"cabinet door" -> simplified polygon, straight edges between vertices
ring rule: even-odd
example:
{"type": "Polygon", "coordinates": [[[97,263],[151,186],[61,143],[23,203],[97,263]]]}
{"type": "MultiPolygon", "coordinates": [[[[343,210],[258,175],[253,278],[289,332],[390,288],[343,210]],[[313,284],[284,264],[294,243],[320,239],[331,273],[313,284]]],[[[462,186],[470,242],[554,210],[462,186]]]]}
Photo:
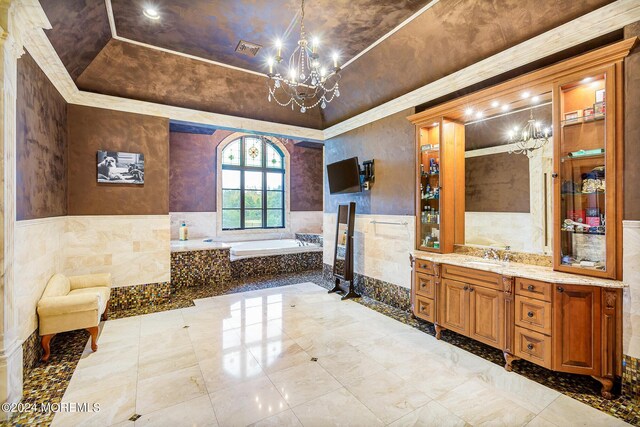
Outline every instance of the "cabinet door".
{"type": "Polygon", "coordinates": [[[444,327],[451,330],[465,335],[469,334],[468,308],[469,306],[469,285],[449,279],[443,279],[441,282],[439,300],[438,323],[444,327]]]}
{"type": "Polygon", "coordinates": [[[468,291],[470,302],[469,306],[470,328],[470,337],[477,340],[492,346],[502,349],[504,345],[504,297],[503,292],[479,286],[470,286],[468,291]]]}
{"type": "Polygon", "coordinates": [[[600,288],[596,287],[575,285],[556,285],[554,292],[553,334],[553,353],[554,369],[565,372],[589,375],[600,375],[600,356],[601,338],[600,329],[601,313],[600,288]]]}

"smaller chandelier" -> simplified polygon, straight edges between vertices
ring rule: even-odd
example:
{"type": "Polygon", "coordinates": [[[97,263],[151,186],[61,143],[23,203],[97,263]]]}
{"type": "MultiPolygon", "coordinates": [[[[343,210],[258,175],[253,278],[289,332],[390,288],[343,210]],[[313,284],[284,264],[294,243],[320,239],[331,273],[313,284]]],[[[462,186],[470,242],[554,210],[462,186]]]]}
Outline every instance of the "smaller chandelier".
{"type": "Polygon", "coordinates": [[[338,55],[334,53],[332,67],[323,64],[318,53],[319,42],[318,38],[313,38],[310,45],[304,28],[304,0],[301,0],[300,37],[296,48],[290,56],[287,67],[283,64],[282,51],[282,43],[278,40],[276,44],[277,54],[275,58],[268,58],[269,73],[268,88],[269,92],[268,97],[269,102],[274,101],[281,106],[286,107],[290,105],[293,111],[295,104],[299,107],[301,113],[305,113],[307,109],[319,106],[323,109],[336,97],[340,96],[339,86],[338,82],[340,78],[338,62],[338,55]]]}
{"type": "Polygon", "coordinates": [[[543,147],[549,142],[549,138],[551,135],[551,127],[545,127],[540,122],[535,120],[532,111],[530,111],[530,118],[525,126],[521,130],[517,127],[508,132],[509,142],[516,145],[509,150],[509,154],[523,154],[530,158],[533,151],[537,150],[543,147]]]}

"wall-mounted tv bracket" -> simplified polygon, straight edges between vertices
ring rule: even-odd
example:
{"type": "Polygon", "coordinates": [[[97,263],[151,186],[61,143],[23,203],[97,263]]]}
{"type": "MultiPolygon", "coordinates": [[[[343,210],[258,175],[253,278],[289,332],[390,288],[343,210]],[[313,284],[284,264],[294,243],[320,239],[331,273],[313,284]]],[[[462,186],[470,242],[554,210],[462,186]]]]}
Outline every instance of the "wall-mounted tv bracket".
{"type": "Polygon", "coordinates": [[[371,189],[371,187],[375,181],[374,160],[363,161],[360,171],[362,186],[363,190],[367,191],[371,189]]]}

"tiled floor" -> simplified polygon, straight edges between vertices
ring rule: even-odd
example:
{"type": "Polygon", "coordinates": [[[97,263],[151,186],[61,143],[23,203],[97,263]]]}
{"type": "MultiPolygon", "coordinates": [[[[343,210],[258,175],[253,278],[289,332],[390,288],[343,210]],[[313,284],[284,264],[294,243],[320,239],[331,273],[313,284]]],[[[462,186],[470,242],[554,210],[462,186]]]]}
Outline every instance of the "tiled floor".
{"type": "Polygon", "coordinates": [[[621,421],[517,374],[509,373],[492,363],[352,301],[340,301],[339,297],[312,283],[294,285],[200,299],[193,307],[108,321],[102,329],[97,353],[84,350],[62,402],[98,402],[101,410],[96,413],[57,413],[53,425],[234,425],[313,426],[342,425],[370,426],[445,425],[625,425],[621,421]]]}

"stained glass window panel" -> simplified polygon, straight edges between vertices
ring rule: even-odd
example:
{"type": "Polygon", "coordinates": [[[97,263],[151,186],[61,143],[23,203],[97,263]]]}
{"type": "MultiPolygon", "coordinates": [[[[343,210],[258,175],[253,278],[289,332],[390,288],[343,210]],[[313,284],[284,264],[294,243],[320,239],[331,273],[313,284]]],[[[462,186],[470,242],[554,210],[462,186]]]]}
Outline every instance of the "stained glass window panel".
{"type": "Polygon", "coordinates": [[[227,145],[223,150],[222,155],[222,163],[228,165],[240,165],[240,140],[237,140],[227,145]]]}
{"type": "Polygon", "coordinates": [[[244,145],[245,143],[245,165],[248,166],[260,167],[264,165],[262,163],[263,155],[262,157],[263,142],[261,139],[255,138],[245,138],[244,145]]]}
{"type": "Polygon", "coordinates": [[[283,169],[283,157],[275,147],[272,144],[268,143],[266,145],[266,159],[267,163],[266,167],[270,168],[274,168],[283,169]]]}

